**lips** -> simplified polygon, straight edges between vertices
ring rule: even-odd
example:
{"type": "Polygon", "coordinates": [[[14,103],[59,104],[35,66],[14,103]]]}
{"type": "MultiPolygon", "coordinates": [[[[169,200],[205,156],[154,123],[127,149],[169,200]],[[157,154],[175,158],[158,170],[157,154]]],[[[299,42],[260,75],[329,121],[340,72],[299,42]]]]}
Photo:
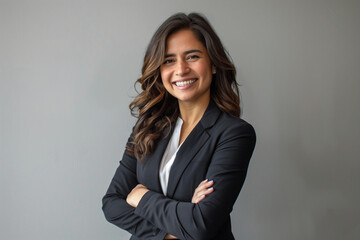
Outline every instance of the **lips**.
{"type": "Polygon", "coordinates": [[[175,85],[179,87],[183,87],[191,84],[195,82],[197,80],[195,79],[188,79],[190,80],[178,81],[174,82],[175,85]]]}

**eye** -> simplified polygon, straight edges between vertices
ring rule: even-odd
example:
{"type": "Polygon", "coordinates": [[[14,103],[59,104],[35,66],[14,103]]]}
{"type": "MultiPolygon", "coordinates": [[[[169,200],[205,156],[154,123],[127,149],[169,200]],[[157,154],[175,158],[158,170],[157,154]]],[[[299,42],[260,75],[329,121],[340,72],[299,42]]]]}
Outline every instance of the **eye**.
{"type": "Polygon", "coordinates": [[[166,60],[162,63],[166,65],[167,65],[172,63],[176,61],[173,59],[164,59],[166,60]]]}
{"type": "Polygon", "coordinates": [[[187,58],[187,60],[194,61],[198,59],[200,57],[197,55],[189,55],[187,58]]]}

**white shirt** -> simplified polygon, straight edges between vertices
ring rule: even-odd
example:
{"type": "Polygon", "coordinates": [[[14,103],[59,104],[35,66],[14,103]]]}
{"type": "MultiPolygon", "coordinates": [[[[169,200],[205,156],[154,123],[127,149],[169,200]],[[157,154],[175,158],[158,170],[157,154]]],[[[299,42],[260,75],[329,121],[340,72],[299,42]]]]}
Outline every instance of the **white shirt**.
{"type": "Polygon", "coordinates": [[[166,197],[169,177],[170,171],[175,159],[177,153],[181,146],[181,144],[179,145],[180,136],[182,124],[183,124],[183,120],[179,117],[176,122],[174,130],[170,140],[165,151],[160,165],[159,174],[160,183],[164,194],[166,197]]]}

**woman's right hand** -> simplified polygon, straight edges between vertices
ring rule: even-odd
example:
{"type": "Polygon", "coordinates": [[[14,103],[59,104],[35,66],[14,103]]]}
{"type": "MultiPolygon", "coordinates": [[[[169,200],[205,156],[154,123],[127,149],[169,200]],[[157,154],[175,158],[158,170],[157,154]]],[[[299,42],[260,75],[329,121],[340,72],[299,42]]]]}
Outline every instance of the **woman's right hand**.
{"type": "Polygon", "coordinates": [[[214,191],[214,188],[212,187],[214,183],[212,180],[210,182],[207,178],[206,180],[202,181],[197,188],[196,188],[192,198],[192,203],[196,204],[203,200],[206,196],[214,191]]]}

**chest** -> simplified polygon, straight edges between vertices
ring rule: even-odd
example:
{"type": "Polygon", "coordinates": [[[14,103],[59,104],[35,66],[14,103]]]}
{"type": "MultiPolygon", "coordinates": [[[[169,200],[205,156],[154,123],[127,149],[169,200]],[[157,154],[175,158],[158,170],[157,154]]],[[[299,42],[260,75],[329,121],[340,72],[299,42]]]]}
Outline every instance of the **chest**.
{"type": "MultiPolygon", "coordinates": [[[[180,201],[191,201],[194,191],[201,181],[207,178],[206,177],[207,171],[211,161],[216,142],[206,134],[202,134],[202,136],[198,136],[195,141],[185,141],[177,153],[173,164],[170,171],[167,196],[180,201]]],[[[162,156],[166,147],[166,142],[162,143],[159,143],[157,150],[147,160],[145,164],[138,163],[137,170],[137,174],[138,182],[147,186],[150,190],[162,193],[159,177],[159,172],[162,156]]]]}

